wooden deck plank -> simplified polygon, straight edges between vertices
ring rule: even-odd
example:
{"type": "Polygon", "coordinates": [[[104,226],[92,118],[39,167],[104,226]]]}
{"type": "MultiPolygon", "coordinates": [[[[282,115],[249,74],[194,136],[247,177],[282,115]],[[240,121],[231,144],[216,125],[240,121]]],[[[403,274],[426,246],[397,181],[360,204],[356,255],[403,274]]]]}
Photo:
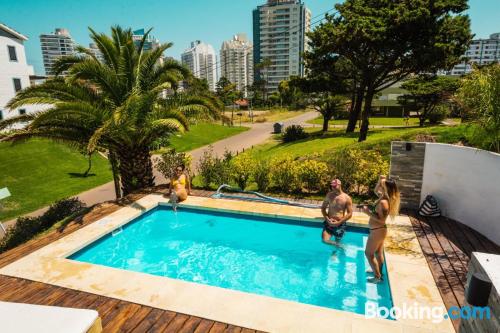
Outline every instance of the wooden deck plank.
{"type": "Polygon", "coordinates": [[[223,323],[217,322],[216,321],[210,330],[209,333],[220,333],[224,332],[228,325],[223,323]]]}
{"type": "Polygon", "coordinates": [[[214,324],[214,321],[206,319],[202,319],[201,321],[195,330],[194,333],[208,333],[214,324]]]}
{"type": "Polygon", "coordinates": [[[190,316],[188,315],[177,313],[175,316],[164,329],[160,331],[160,330],[157,332],[177,332],[183,327],[184,323],[188,320],[190,316]]]}
{"type": "Polygon", "coordinates": [[[120,302],[120,307],[116,309],[106,316],[102,323],[104,332],[118,332],[121,326],[125,324],[129,319],[134,317],[136,313],[140,310],[141,306],[137,304],[125,302],[120,302]]]}
{"type": "Polygon", "coordinates": [[[145,306],[141,306],[139,310],[131,317],[127,318],[127,320],[123,322],[121,326],[117,328],[116,332],[130,332],[136,328],[153,310],[153,308],[145,306]]]}
{"type": "Polygon", "coordinates": [[[196,329],[202,320],[200,317],[190,316],[184,324],[179,330],[178,333],[191,333],[195,332],[196,329]]]}
{"type": "Polygon", "coordinates": [[[225,333],[240,333],[242,332],[242,328],[237,326],[232,325],[228,325],[228,326],[225,331],[225,333]]]}
{"type": "Polygon", "coordinates": [[[157,322],[164,312],[165,311],[163,311],[159,309],[153,309],[135,328],[130,331],[130,332],[135,333],[143,333],[149,331],[156,322],[157,322]]]}
{"type": "Polygon", "coordinates": [[[164,311],[153,324],[149,330],[146,331],[151,333],[156,332],[162,332],[174,318],[177,314],[174,312],[168,311],[164,311]]]}

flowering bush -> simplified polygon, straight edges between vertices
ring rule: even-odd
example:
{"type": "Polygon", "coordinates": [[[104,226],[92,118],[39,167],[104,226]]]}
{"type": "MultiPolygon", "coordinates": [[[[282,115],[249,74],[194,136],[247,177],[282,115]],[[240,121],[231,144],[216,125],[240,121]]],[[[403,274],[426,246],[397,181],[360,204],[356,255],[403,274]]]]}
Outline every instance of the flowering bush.
{"type": "Polygon", "coordinates": [[[309,159],[297,163],[297,175],[300,182],[301,186],[306,188],[308,192],[318,191],[326,187],[325,185],[328,179],[328,167],[326,163],[319,161],[309,159]]]}
{"type": "Polygon", "coordinates": [[[297,166],[297,162],[290,158],[286,158],[284,159],[277,159],[272,161],[271,166],[271,172],[270,177],[272,186],[278,188],[284,192],[290,192],[300,187],[298,180],[297,166]]]}
{"type": "Polygon", "coordinates": [[[180,153],[176,152],[174,148],[162,153],[160,157],[155,159],[157,169],[163,174],[165,178],[169,179],[175,176],[175,168],[181,164],[185,165],[186,169],[186,173],[191,174],[191,163],[192,159],[191,155],[182,152],[180,153]]]}
{"type": "Polygon", "coordinates": [[[254,160],[247,154],[240,154],[233,158],[230,163],[230,169],[231,177],[242,190],[245,190],[248,182],[252,174],[253,164],[254,166],[254,160]]]}
{"type": "Polygon", "coordinates": [[[257,187],[258,191],[262,191],[262,192],[266,191],[270,184],[271,179],[270,177],[271,169],[270,164],[266,161],[262,160],[254,162],[254,166],[253,173],[253,177],[257,185],[257,187]]]}

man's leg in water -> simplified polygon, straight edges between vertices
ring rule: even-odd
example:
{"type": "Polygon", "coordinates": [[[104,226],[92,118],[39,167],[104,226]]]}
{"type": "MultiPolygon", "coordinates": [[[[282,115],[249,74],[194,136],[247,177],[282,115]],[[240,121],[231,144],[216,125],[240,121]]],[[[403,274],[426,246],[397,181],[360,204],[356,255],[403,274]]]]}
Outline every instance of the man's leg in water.
{"type": "Polygon", "coordinates": [[[336,240],[334,241],[330,238],[332,238],[332,234],[331,234],[325,229],[323,229],[322,236],[322,241],[326,244],[332,245],[336,246],[341,247],[340,243],[339,242],[340,239],[335,238],[336,240]]]}

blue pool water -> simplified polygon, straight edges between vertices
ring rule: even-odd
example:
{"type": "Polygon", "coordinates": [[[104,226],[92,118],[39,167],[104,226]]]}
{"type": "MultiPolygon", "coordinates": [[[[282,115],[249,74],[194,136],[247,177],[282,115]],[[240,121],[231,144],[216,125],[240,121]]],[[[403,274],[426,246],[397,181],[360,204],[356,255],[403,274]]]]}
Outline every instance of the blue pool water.
{"type": "Polygon", "coordinates": [[[364,257],[364,246],[368,234],[362,229],[349,228],[342,240],[343,250],[321,243],[321,226],[306,226],[297,221],[238,214],[221,213],[198,209],[180,208],[176,214],[169,207],[158,207],[127,224],[120,233],[110,234],[72,255],[69,259],[194,282],[325,307],[365,314],[365,302],[374,302],[380,306],[392,307],[392,302],[388,281],[378,284],[368,283],[366,270],[369,266],[364,257]]]}

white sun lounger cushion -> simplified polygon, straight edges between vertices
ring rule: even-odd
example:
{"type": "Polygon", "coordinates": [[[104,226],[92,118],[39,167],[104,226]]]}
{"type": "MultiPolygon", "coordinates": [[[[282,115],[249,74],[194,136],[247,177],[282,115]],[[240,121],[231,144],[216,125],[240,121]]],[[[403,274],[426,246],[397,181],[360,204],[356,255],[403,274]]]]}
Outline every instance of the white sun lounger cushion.
{"type": "Polygon", "coordinates": [[[93,310],[79,309],[18,303],[4,302],[0,301],[0,332],[5,333],[31,333],[35,332],[40,333],[85,333],[90,329],[98,317],[97,311],[93,310]]]}

